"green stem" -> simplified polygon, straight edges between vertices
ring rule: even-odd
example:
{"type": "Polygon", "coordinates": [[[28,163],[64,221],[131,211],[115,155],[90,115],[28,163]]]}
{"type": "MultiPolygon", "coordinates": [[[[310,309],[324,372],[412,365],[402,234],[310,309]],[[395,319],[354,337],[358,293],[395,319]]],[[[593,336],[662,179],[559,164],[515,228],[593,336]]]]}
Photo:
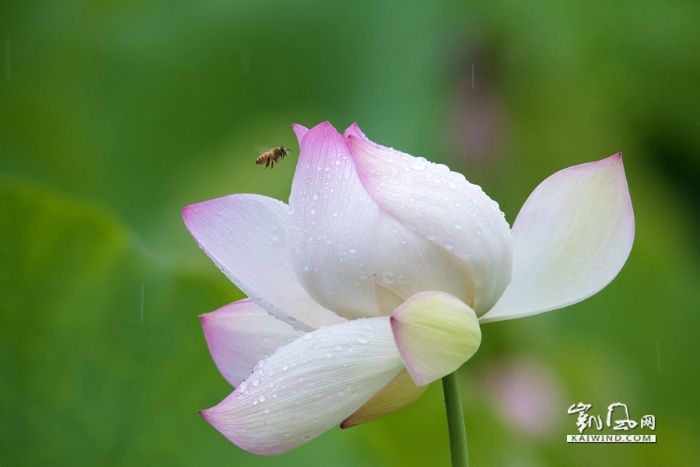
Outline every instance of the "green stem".
{"type": "Polygon", "coordinates": [[[458,380],[456,371],[442,378],[443,387],[447,416],[452,464],[453,467],[469,467],[466,433],[458,380]]]}

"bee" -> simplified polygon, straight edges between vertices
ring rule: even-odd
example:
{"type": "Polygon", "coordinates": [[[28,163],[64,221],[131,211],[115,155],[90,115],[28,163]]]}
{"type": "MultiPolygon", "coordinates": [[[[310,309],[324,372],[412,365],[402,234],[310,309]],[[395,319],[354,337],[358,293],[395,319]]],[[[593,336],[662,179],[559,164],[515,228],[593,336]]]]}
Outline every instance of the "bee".
{"type": "Polygon", "coordinates": [[[279,146],[263,153],[256,160],[256,165],[261,165],[265,164],[265,168],[269,167],[272,169],[276,163],[279,163],[282,159],[288,155],[288,152],[292,152],[291,150],[283,146],[279,146]]]}

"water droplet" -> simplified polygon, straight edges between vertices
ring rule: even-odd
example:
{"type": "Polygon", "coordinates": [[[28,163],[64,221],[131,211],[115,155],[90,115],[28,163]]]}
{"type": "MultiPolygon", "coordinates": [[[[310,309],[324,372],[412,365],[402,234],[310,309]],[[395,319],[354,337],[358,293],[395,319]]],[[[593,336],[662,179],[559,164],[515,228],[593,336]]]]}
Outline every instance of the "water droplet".
{"type": "Polygon", "coordinates": [[[258,399],[257,397],[255,398],[254,399],[252,403],[252,405],[257,405],[258,403],[258,399]]]}
{"type": "Polygon", "coordinates": [[[390,284],[394,282],[394,274],[390,272],[385,272],[382,274],[382,278],[385,283],[390,284]]]}
{"type": "Polygon", "coordinates": [[[310,214],[312,214],[312,215],[316,213],[316,211],[313,207],[311,210],[310,208],[310,214]]]}
{"type": "Polygon", "coordinates": [[[369,341],[366,337],[362,336],[358,336],[360,337],[357,337],[357,342],[363,344],[368,344],[369,342],[369,341]]]}
{"type": "Polygon", "coordinates": [[[252,386],[256,387],[259,386],[260,382],[260,379],[256,379],[251,382],[252,386]]]}
{"type": "Polygon", "coordinates": [[[352,255],[356,254],[357,252],[357,248],[354,246],[350,246],[348,249],[348,253],[352,255]]]}
{"type": "Polygon", "coordinates": [[[262,402],[264,402],[266,400],[266,396],[264,395],[260,395],[259,397],[259,401],[262,402]]]}
{"type": "Polygon", "coordinates": [[[289,365],[284,365],[282,368],[283,371],[287,370],[289,367],[289,365]]]}

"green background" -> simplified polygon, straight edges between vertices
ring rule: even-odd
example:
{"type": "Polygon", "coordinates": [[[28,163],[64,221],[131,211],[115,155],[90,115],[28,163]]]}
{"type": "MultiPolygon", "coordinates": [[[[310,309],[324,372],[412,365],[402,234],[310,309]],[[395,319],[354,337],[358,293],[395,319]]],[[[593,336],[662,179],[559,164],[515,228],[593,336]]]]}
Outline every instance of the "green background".
{"type": "Polygon", "coordinates": [[[252,191],[287,201],[296,158],[294,154],[271,172],[255,165],[256,147],[297,146],[289,124],[313,125],[329,119],[340,131],[356,120],[373,141],[446,164],[480,186],[500,204],[510,222],[536,185],[557,170],[623,152],[637,226],[634,248],[620,275],[601,293],[567,309],[483,326],[483,347],[460,371],[472,466],[688,466],[700,464],[699,430],[700,228],[700,7],[697,2],[674,0],[617,1],[336,2],[322,1],[30,1],[8,0],[0,4],[0,330],[0,464],[24,466],[239,465],[264,466],[449,465],[448,443],[440,384],[434,384],[417,403],[387,418],[348,430],[335,429],[292,452],[273,458],[253,456],[229,443],[196,413],[217,403],[231,391],[212,363],[196,316],[243,297],[196,246],[180,219],[181,206],[233,193],[252,191]],[[577,433],[570,404],[588,402],[604,418],[609,403],[626,402],[632,418],[655,414],[657,444],[569,445],[564,435],[577,433]],[[518,422],[509,403],[545,398],[545,405],[527,404],[518,422]]]}

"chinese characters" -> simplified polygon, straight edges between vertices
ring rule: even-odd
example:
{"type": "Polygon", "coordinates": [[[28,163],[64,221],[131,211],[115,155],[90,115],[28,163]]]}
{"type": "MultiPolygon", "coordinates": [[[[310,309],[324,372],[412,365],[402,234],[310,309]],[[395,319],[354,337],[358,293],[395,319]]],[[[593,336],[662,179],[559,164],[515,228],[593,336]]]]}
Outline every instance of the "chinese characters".
{"type": "MultiPolygon", "coordinates": [[[[605,426],[614,428],[612,430],[622,430],[627,431],[637,427],[655,430],[655,417],[652,415],[646,415],[641,418],[640,423],[630,419],[629,412],[627,405],[619,402],[608,405],[605,426]],[[624,418],[618,418],[622,411],[624,418]]],[[[567,414],[578,414],[576,424],[580,433],[589,428],[594,427],[599,431],[603,429],[603,422],[600,415],[592,415],[588,413],[592,405],[579,402],[578,404],[573,404],[568,410],[567,414]]]]}

